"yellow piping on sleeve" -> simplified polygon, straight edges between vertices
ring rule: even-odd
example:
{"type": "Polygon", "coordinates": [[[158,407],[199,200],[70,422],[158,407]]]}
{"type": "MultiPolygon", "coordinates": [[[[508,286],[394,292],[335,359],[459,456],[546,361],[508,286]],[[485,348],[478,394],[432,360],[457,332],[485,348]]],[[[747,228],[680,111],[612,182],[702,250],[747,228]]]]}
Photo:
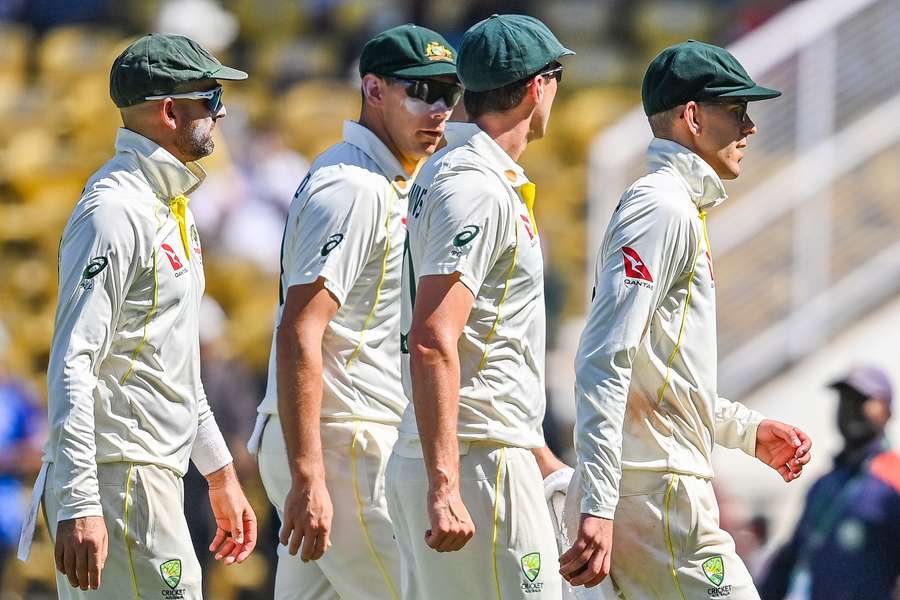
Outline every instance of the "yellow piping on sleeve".
{"type": "Polygon", "coordinates": [[[123,515],[124,526],[123,531],[123,535],[125,543],[127,549],[130,577],[135,599],[140,600],[140,594],[136,579],[136,572],[134,564],[132,544],[129,538],[129,532],[128,528],[129,522],[129,515],[131,503],[131,490],[135,463],[130,463],[128,470],[125,485],[125,493],[123,515]]]}
{"type": "Polygon", "coordinates": [[[664,498],[664,522],[665,536],[670,562],[671,573],[678,593],[681,600],[685,600],[677,574],[676,559],[670,532],[669,521],[669,512],[672,493],[679,480],[678,475],[673,473],[670,481],[667,487],[664,498]]]}
{"type": "MultiPolygon", "coordinates": [[[[510,281],[517,265],[517,261],[519,242],[519,225],[517,217],[514,221],[514,225],[516,233],[516,241],[511,265],[507,273],[504,285],[504,289],[497,307],[497,314],[491,328],[485,338],[485,350],[479,365],[479,370],[483,369],[486,365],[489,353],[488,346],[501,322],[501,308],[506,298],[509,289],[510,281]]],[[[534,212],[534,206],[536,195],[536,187],[534,183],[527,182],[517,188],[520,196],[527,208],[528,212],[535,235],[539,235],[537,223],[534,212]]]]}
{"type": "MultiPolygon", "coordinates": [[[[696,248],[693,257],[692,267],[690,272],[684,309],[680,323],[678,336],[672,353],[666,363],[666,372],[663,384],[658,390],[657,401],[658,405],[662,403],[665,391],[668,389],[673,364],[680,351],[682,343],[692,295],[694,278],[698,259],[701,247],[701,240],[698,239],[696,248]]],[[[704,230],[704,236],[706,231],[705,212],[700,212],[700,217],[704,230]]]]}
{"type": "Polygon", "coordinates": [[[701,211],[699,214],[703,229],[703,233],[709,255],[712,256],[712,249],[710,239],[708,233],[707,221],[706,218],[707,214],[705,211],[701,211]]]}
{"type": "Polygon", "coordinates": [[[358,420],[354,420],[355,426],[351,448],[351,474],[358,514],[358,519],[363,532],[366,544],[376,566],[386,583],[394,600],[400,600],[399,595],[372,542],[364,516],[364,507],[358,483],[357,468],[357,439],[360,429],[362,423],[358,420]]]}
{"type": "MultiPolygon", "coordinates": [[[[134,369],[138,355],[147,341],[148,335],[149,325],[157,310],[158,306],[158,266],[157,261],[158,255],[154,238],[152,254],[153,274],[153,293],[152,304],[145,318],[144,322],[142,338],[132,353],[130,366],[120,380],[118,384],[123,385],[134,369]]],[[[160,206],[157,204],[154,214],[156,221],[156,231],[158,232],[160,227],[158,211],[160,206]]]]}
{"type": "Polygon", "coordinates": [[[501,315],[501,310],[508,293],[511,279],[516,268],[519,243],[519,226],[517,222],[514,225],[516,233],[516,240],[511,264],[507,272],[504,284],[504,288],[498,303],[496,311],[496,316],[490,330],[484,338],[485,349],[481,360],[479,364],[479,370],[483,369],[486,365],[489,353],[489,345],[496,332],[502,320],[501,315]]]}
{"type": "Polygon", "coordinates": [[[396,197],[396,194],[391,187],[390,199],[387,209],[387,213],[384,224],[386,236],[386,242],[379,280],[376,289],[372,307],[364,322],[363,326],[360,332],[359,343],[351,354],[347,361],[347,367],[349,368],[351,364],[360,355],[364,342],[366,333],[373,319],[379,303],[382,289],[386,276],[391,247],[392,237],[391,226],[392,211],[396,197]]]}
{"type": "Polygon", "coordinates": [[[495,484],[495,495],[493,511],[492,540],[491,548],[492,554],[492,564],[497,600],[502,600],[502,594],[498,567],[497,558],[497,541],[499,526],[499,509],[501,497],[501,488],[502,476],[505,469],[505,447],[501,447],[497,473],[495,484]]]}

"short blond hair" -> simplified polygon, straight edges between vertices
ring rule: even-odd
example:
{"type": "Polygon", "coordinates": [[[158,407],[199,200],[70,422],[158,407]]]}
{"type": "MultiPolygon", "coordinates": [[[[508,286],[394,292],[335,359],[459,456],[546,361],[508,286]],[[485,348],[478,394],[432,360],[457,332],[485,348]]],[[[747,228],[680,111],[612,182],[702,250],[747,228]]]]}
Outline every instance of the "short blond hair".
{"type": "Polygon", "coordinates": [[[670,136],[675,122],[679,117],[684,108],[684,105],[678,105],[676,107],[650,115],[648,119],[652,132],[655,137],[666,137],[670,136]]]}

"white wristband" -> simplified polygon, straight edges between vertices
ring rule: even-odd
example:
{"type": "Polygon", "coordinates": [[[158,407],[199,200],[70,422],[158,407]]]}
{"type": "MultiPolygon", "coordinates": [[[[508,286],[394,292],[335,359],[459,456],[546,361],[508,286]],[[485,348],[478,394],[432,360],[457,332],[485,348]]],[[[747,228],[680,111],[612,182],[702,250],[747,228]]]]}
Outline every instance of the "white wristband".
{"type": "Polygon", "coordinates": [[[222,436],[214,417],[210,417],[199,424],[191,455],[191,459],[201,474],[205,476],[218,470],[231,463],[233,459],[222,436]]]}

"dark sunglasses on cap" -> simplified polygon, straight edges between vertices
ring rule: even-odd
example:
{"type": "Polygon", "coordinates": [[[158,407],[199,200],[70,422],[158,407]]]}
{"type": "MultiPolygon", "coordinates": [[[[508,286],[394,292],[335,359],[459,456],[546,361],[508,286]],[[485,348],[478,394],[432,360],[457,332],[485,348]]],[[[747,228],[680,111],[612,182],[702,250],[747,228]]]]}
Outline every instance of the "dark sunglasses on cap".
{"type": "Polygon", "coordinates": [[[223,86],[218,86],[210,90],[189,92],[174,94],[158,95],[145,97],[145,100],[162,100],[167,98],[178,99],[185,99],[206,100],[207,106],[213,115],[218,114],[222,106],[223,86]]]}
{"type": "Polygon", "coordinates": [[[545,71],[540,72],[539,75],[543,77],[548,80],[551,78],[555,78],[559,84],[561,83],[563,74],[564,67],[558,64],[557,65],[545,71]]]}
{"type": "Polygon", "coordinates": [[[442,99],[448,108],[453,108],[458,102],[462,96],[462,88],[461,84],[457,83],[444,82],[431,79],[410,79],[391,77],[389,79],[393,82],[404,86],[408,96],[414,99],[420,100],[430,105],[434,104],[442,99]]]}

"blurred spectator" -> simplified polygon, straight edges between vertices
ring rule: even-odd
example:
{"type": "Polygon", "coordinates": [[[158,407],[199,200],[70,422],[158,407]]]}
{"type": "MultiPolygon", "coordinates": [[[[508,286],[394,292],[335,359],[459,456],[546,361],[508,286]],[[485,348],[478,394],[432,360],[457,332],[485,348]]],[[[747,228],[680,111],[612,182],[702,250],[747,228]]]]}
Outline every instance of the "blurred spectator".
{"type": "Polygon", "coordinates": [[[43,411],[25,385],[11,377],[7,371],[5,358],[8,345],[8,337],[5,329],[0,322],[0,586],[1,590],[7,561],[13,556],[25,515],[27,504],[22,484],[23,480],[33,480],[41,465],[41,447],[44,440],[43,411]]]}
{"type": "Polygon", "coordinates": [[[839,392],[837,424],[846,446],[835,459],[835,468],[815,483],[808,494],[805,510],[791,541],[776,554],[759,589],[762,600],[857,600],[877,598],[891,598],[900,574],[900,454],[887,448],[885,429],[891,414],[892,387],[885,373],[875,368],[858,368],[831,386],[839,392]]]}
{"type": "Polygon", "coordinates": [[[253,260],[259,268],[272,273],[278,273],[280,266],[281,241],[287,215],[298,183],[309,169],[309,160],[287,147],[282,135],[273,128],[259,130],[247,145],[244,155],[239,158],[248,187],[247,194],[225,217],[222,227],[220,242],[224,251],[228,254],[253,260]]]}
{"type": "Polygon", "coordinates": [[[76,3],[69,0],[25,0],[21,1],[5,2],[12,6],[11,15],[26,23],[30,24],[37,32],[43,32],[56,26],[78,23],[89,23],[93,25],[115,23],[118,19],[117,3],[107,0],[80,0],[76,3]]]}
{"type": "Polygon", "coordinates": [[[192,38],[205,48],[214,53],[223,52],[236,40],[239,30],[239,23],[235,16],[226,10],[215,0],[166,0],[159,9],[156,31],[163,33],[171,33],[183,35],[192,38]]]}

